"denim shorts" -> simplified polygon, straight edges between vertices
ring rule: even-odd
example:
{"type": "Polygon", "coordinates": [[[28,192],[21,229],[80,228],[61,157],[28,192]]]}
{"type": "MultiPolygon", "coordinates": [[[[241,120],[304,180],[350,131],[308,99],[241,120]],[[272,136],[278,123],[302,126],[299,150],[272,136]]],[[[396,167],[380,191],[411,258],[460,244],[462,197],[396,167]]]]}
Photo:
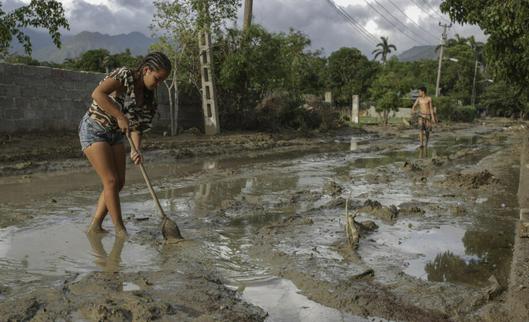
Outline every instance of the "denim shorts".
{"type": "Polygon", "coordinates": [[[115,131],[107,129],[101,125],[95,120],[86,113],[83,117],[79,125],[79,135],[81,146],[83,151],[87,148],[94,143],[99,142],[106,142],[112,145],[120,144],[124,143],[124,135],[118,130],[115,131]]]}

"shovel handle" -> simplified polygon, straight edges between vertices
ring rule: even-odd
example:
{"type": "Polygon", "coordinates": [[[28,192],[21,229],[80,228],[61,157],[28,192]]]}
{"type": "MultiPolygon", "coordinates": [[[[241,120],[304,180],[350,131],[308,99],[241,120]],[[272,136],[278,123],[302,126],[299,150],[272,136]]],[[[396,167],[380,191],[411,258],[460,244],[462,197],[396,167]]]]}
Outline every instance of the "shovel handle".
{"type": "MultiPolygon", "coordinates": [[[[139,167],[147,185],[153,199],[160,213],[163,218],[167,218],[167,217],[162,208],[148,176],[146,172],[142,162],[140,162],[139,167]]],[[[138,153],[134,143],[131,138],[129,133],[127,133],[126,136],[130,145],[132,150],[136,153],[138,153]]]]}

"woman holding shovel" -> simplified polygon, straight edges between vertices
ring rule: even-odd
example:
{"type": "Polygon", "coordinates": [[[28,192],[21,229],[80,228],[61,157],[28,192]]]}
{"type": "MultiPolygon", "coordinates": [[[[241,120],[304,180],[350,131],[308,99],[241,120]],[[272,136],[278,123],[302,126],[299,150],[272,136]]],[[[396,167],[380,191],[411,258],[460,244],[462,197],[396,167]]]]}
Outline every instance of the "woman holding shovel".
{"type": "Polygon", "coordinates": [[[115,228],[116,236],[127,236],[122,217],[119,194],[125,182],[126,152],[124,145],[125,135],[129,136],[135,147],[131,149],[130,157],[135,165],[141,164],[143,160],[140,150],[142,133],[150,130],[153,117],[156,111],[155,88],[169,76],[172,67],[169,59],[163,53],[154,52],[147,55],[136,70],[124,67],[116,69],[110,73],[100,82],[91,95],[93,99],[91,106],[80,122],[79,129],[80,142],[84,153],[100,178],[103,185],[103,192],[100,194],[96,209],[88,229],[88,233],[106,232],[102,227],[103,220],[109,211],[115,228]]]}

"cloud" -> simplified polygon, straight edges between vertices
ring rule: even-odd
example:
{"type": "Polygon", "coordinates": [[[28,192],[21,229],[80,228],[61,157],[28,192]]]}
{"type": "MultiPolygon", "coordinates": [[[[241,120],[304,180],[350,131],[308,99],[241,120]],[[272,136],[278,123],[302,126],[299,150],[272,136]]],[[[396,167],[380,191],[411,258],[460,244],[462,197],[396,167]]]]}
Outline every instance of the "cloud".
{"type": "Polygon", "coordinates": [[[26,4],[22,1],[16,0],[5,0],[7,1],[2,1],[2,10],[6,12],[9,12],[15,9],[25,5],[26,4]]]}
{"type": "MultiPolygon", "coordinates": [[[[324,47],[327,54],[343,46],[353,46],[358,48],[368,56],[374,48],[380,36],[388,36],[391,43],[395,44],[399,50],[396,54],[417,45],[437,45],[440,40],[442,29],[438,26],[439,21],[446,21],[450,19],[438,10],[439,1],[429,1],[429,7],[424,6],[418,7],[416,3],[420,4],[422,0],[379,0],[357,1],[353,4],[343,7],[352,18],[363,27],[368,29],[376,40],[367,40],[362,35],[358,27],[353,27],[324,0],[270,0],[254,2],[254,21],[273,31],[286,31],[290,28],[300,30],[310,37],[314,48],[324,47]]],[[[457,33],[464,36],[475,35],[477,39],[481,40],[485,38],[479,27],[467,25],[454,25],[449,31],[449,37],[457,33]]]]}
{"type": "MultiPolygon", "coordinates": [[[[438,7],[442,0],[428,0],[428,5],[422,0],[356,0],[344,8],[355,21],[374,35],[372,37],[363,35],[358,26],[354,27],[329,4],[327,0],[268,0],[264,1],[254,1],[253,13],[255,22],[274,32],[287,32],[291,28],[301,31],[311,39],[313,49],[323,48],[326,55],[341,47],[356,47],[369,56],[381,36],[388,36],[391,43],[396,45],[398,49],[397,54],[413,46],[428,44],[435,45],[439,43],[442,30],[438,24],[441,19],[450,20],[447,16],[440,13],[438,7]]],[[[82,31],[95,31],[111,35],[136,31],[150,35],[149,27],[154,13],[152,0],[118,0],[101,2],[86,0],[64,1],[68,4],[66,14],[70,23],[71,33],[78,33],[82,31]]],[[[448,34],[452,36],[457,33],[463,36],[475,35],[477,39],[483,41],[485,38],[479,27],[467,25],[453,25],[448,34]]],[[[20,6],[23,2],[19,0],[5,0],[4,10],[20,6]]],[[[239,8],[238,26],[242,25],[243,8],[239,8]]]]}
{"type": "Polygon", "coordinates": [[[123,33],[129,33],[134,31],[138,31],[148,35],[150,34],[149,28],[153,15],[153,11],[152,2],[140,0],[118,0],[117,3],[122,5],[118,6],[114,3],[112,8],[105,4],[92,4],[82,0],[77,0],[67,13],[68,19],[70,23],[72,33],[78,33],[82,31],[95,31],[111,35],[123,33]]]}

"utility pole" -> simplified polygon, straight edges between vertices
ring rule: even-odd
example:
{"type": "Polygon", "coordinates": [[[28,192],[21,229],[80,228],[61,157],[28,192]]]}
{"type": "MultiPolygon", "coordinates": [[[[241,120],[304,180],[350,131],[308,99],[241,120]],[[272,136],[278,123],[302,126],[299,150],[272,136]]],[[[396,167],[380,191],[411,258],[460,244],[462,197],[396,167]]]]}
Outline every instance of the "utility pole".
{"type": "MultiPolygon", "coordinates": [[[[202,94],[202,103],[205,125],[205,135],[216,135],[220,133],[220,128],[217,102],[215,86],[213,66],[213,60],[210,27],[209,22],[205,22],[205,25],[201,26],[198,36],[200,59],[202,94]]],[[[209,5],[206,0],[200,13],[205,17],[209,17],[209,5]]]]}
{"type": "Polygon", "coordinates": [[[444,48],[447,38],[447,29],[452,27],[452,24],[441,24],[441,22],[439,22],[439,26],[443,27],[443,31],[442,35],[440,52],[439,59],[437,77],[436,86],[435,97],[438,97],[440,94],[440,85],[441,71],[443,56],[444,48]]]}
{"type": "Polygon", "coordinates": [[[244,14],[243,29],[245,32],[251,25],[252,16],[253,6],[253,0],[245,0],[244,14]]]}
{"type": "Polygon", "coordinates": [[[477,58],[476,56],[475,65],[473,81],[472,90],[471,104],[474,108],[475,107],[476,89],[476,85],[477,75],[479,63],[477,58]]]}

